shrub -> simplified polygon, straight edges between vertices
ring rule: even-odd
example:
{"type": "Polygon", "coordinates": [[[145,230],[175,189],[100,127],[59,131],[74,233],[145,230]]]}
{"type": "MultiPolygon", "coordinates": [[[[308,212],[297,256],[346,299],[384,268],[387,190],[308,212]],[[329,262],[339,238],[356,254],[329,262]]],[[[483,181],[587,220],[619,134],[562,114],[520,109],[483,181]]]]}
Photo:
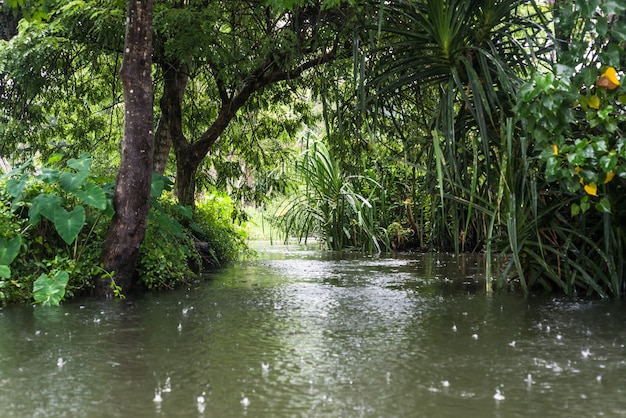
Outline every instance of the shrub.
{"type": "Polygon", "coordinates": [[[230,261],[236,260],[242,253],[247,254],[251,252],[246,243],[246,234],[244,229],[233,224],[233,216],[235,208],[230,198],[224,193],[219,193],[214,191],[197,203],[193,218],[193,222],[190,226],[196,239],[207,244],[208,256],[203,257],[206,267],[211,265],[218,266],[230,261]]]}

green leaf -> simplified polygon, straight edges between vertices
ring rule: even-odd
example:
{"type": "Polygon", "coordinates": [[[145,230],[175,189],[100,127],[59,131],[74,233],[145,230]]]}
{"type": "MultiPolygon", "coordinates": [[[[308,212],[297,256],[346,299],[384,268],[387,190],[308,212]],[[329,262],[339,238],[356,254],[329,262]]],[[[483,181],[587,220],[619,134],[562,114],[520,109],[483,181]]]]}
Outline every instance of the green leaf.
{"type": "Polygon", "coordinates": [[[580,207],[579,205],[574,203],[574,204],[571,205],[571,216],[573,217],[577,216],[580,212],[580,207]]]}
{"type": "Polygon", "coordinates": [[[590,207],[588,196],[584,196],[581,200],[581,202],[580,207],[584,214],[590,207]]]}
{"type": "Polygon", "coordinates": [[[67,244],[71,244],[75,240],[85,223],[86,216],[84,206],[76,206],[71,213],[60,207],[56,209],[54,215],[54,226],[60,236],[67,244]]]}
{"type": "Polygon", "coordinates": [[[10,268],[8,266],[4,265],[0,265],[0,278],[6,279],[10,278],[11,272],[10,268]]]}
{"type": "Polygon", "coordinates": [[[25,187],[28,178],[28,174],[22,174],[19,179],[13,178],[9,179],[6,184],[6,188],[7,192],[12,197],[17,197],[21,194],[25,187]]]}
{"type": "Polygon", "coordinates": [[[597,18],[596,25],[596,33],[601,36],[603,36],[607,33],[608,29],[608,23],[606,17],[602,16],[598,16],[597,18]]]}
{"type": "Polygon", "coordinates": [[[83,203],[87,205],[91,206],[100,210],[105,210],[107,206],[107,201],[106,196],[104,191],[94,183],[88,182],[79,189],[73,191],[72,193],[83,203]]]}
{"type": "Polygon", "coordinates": [[[36,225],[43,216],[51,221],[54,221],[54,214],[57,208],[61,208],[62,199],[58,196],[53,194],[40,194],[33,199],[29,210],[29,221],[32,225],[36,225]]]}
{"type": "Polygon", "coordinates": [[[580,2],[576,2],[576,6],[578,10],[582,13],[584,17],[589,18],[593,17],[597,8],[599,5],[599,0],[587,0],[580,2]]]}
{"type": "Polygon", "coordinates": [[[53,169],[47,167],[43,167],[41,171],[41,174],[37,175],[36,178],[42,181],[47,183],[51,183],[57,181],[59,176],[59,170],[53,169]]]}
{"type": "Polygon", "coordinates": [[[599,212],[606,213],[611,213],[611,205],[609,200],[606,196],[597,203],[595,207],[599,212]]]}
{"type": "Polygon", "coordinates": [[[63,159],[63,154],[55,153],[50,156],[48,160],[48,164],[55,164],[59,162],[63,159]]]}
{"type": "Polygon", "coordinates": [[[618,68],[620,67],[620,56],[624,49],[616,44],[609,44],[604,52],[600,56],[601,61],[604,65],[611,66],[618,68]]]}
{"type": "Polygon", "coordinates": [[[89,171],[80,171],[76,173],[66,172],[62,173],[59,177],[59,183],[63,190],[67,192],[72,192],[82,186],[85,182],[85,181],[89,176],[89,171]]]}
{"type": "Polygon", "coordinates": [[[84,171],[89,172],[93,163],[93,159],[90,154],[84,153],[77,159],[72,159],[68,160],[67,165],[72,168],[79,172],[84,171]]]}
{"type": "Polygon", "coordinates": [[[622,42],[626,41],[626,22],[623,21],[625,20],[617,20],[613,25],[612,30],[611,28],[611,33],[617,40],[622,42]]]}
{"type": "Polygon", "coordinates": [[[150,196],[153,198],[159,198],[164,190],[170,191],[173,183],[169,178],[161,174],[157,173],[153,173],[152,178],[151,185],[151,189],[150,196]]]}
{"type": "Polygon", "coordinates": [[[40,303],[45,306],[58,306],[65,295],[66,287],[69,280],[69,274],[65,271],[59,271],[52,277],[50,277],[46,274],[41,274],[38,279],[34,282],[33,291],[33,296],[36,303],[40,303]]]}
{"type": "Polygon", "coordinates": [[[9,240],[0,237],[0,265],[10,265],[15,258],[19,252],[22,241],[20,236],[17,236],[9,240]]]}
{"type": "Polygon", "coordinates": [[[605,4],[604,5],[605,12],[608,14],[619,14],[625,9],[624,4],[622,0],[606,0],[605,4]]]}

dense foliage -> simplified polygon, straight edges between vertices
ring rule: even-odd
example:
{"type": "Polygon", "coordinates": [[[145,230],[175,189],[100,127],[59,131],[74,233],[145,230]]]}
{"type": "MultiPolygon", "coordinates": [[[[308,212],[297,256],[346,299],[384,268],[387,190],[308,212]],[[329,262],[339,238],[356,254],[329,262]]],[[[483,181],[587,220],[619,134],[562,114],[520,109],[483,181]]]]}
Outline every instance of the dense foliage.
{"type": "MultiPolygon", "coordinates": [[[[154,91],[157,172],[175,179],[174,193],[153,202],[147,236],[141,248],[140,283],[147,288],[171,287],[192,277],[196,264],[218,265],[233,259],[245,243],[234,223],[245,221],[247,212],[278,208],[264,215],[289,236],[320,239],[332,250],[388,251],[402,250],[487,252],[487,283],[501,288],[510,284],[528,293],[537,288],[616,297],[625,293],[626,207],[625,123],[626,5],[610,0],[559,1],[507,0],[216,1],[155,1],[154,91]]],[[[118,163],[123,110],[118,75],[123,42],[124,3],[119,0],[62,2],[40,0],[20,9],[24,16],[38,14],[3,32],[11,35],[0,46],[0,151],[5,172],[22,167],[5,175],[1,201],[0,292],[5,301],[30,297],[35,281],[39,301],[56,302],[67,293],[86,288],[99,271],[99,247],[111,213],[109,179],[118,163]],[[28,157],[43,161],[52,156],[51,167],[26,170],[28,157]],[[55,160],[61,151],[72,158],[55,160]]]]}
{"type": "MultiPolygon", "coordinates": [[[[113,211],[111,204],[112,183],[106,179],[94,176],[91,169],[93,158],[87,153],[76,159],[65,159],[59,155],[52,156],[44,167],[39,167],[31,161],[5,174],[1,179],[2,191],[0,198],[0,223],[3,227],[0,239],[0,303],[31,300],[45,304],[55,304],[78,294],[91,293],[94,278],[107,274],[100,261],[102,245],[113,211]]],[[[155,176],[152,189],[152,205],[147,235],[141,248],[141,260],[137,273],[141,285],[151,289],[171,288],[194,281],[201,268],[234,260],[246,247],[242,232],[238,232],[232,224],[224,222],[224,213],[232,211],[232,206],[226,198],[211,205],[200,205],[193,216],[189,209],[173,203],[167,197],[171,182],[163,176],[155,176]],[[216,242],[205,255],[196,245],[198,240],[215,235],[227,243],[216,242]]]]}

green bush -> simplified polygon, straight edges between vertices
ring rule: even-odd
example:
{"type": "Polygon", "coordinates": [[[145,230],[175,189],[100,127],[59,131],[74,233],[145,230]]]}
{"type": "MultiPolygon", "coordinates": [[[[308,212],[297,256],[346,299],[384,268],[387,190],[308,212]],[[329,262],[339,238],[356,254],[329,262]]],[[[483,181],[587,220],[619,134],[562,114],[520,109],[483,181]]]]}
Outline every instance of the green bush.
{"type": "Polygon", "coordinates": [[[176,204],[171,193],[167,193],[157,201],[153,202],[145,239],[140,250],[140,261],[138,266],[140,282],[150,289],[172,288],[189,283],[190,279],[196,277],[200,270],[220,265],[237,259],[242,252],[248,251],[244,230],[234,225],[232,221],[232,215],[235,209],[229,197],[225,194],[211,193],[198,203],[193,214],[190,209],[176,204]]]}
{"type": "Polygon", "coordinates": [[[151,220],[148,225],[145,238],[140,249],[140,259],[138,264],[139,282],[150,289],[156,289],[173,288],[186,283],[197,275],[190,267],[190,262],[199,263],[199,255],[194,245],[193,239],[187,234],[182,232],[178,234],[163,226],[159,221],[151,220]]]}
{"type": "Polygon", "coordinates": [[[213,192],[197,203],[191,226],[192,233],[198,240],[207,244],[208,256],[204,255],[205,268],[211,265],[218,266],[237,259],[243,253],[248,254],[250,250],[246,243],[246,234],[244,229],[233,224],[233,215],[235,208],[230,198],[224,193],[213,192]]]}

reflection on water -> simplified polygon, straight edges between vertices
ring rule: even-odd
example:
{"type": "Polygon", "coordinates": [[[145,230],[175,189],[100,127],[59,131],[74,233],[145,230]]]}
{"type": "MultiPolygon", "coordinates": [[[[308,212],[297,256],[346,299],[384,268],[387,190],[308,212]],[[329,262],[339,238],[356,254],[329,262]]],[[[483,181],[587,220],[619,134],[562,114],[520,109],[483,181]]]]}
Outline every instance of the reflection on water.
{"type": "Polygon", "coordinates": [[[175,292],[152,294],[132,301],[82,301],[55,308],[11,307],[0,310],[0,417],[116,416],[295,417],[435,417],[618,416],[626,415],[625,304],[535,296],[527,300],[512,294],[485,294],[480,257],[437,254],[376,258],[325,253],[296,246],[279,246],[261,251],[257,260],[239,264],[211,274],[205,283],[175,292]]]}

